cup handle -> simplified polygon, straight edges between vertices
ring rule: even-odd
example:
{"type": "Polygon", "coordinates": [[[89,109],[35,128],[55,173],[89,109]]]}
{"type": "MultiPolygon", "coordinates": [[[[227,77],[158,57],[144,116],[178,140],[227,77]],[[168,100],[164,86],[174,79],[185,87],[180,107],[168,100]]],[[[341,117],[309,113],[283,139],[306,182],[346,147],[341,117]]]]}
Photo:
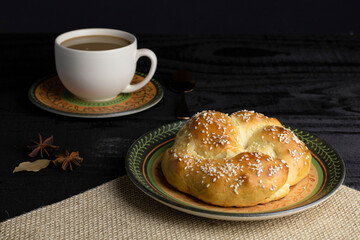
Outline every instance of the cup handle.
{"type": "Polygon", "coordinates": [[[144,56],[149,58],[151,60],[151,64],[149,72],[145,78],[139,83],[133,85],[129,84],[122,92],[127,93],[136,91],[145,86],[152,78],[155,72],[157,65],[157,58],[153,51],[152,51],[148,49],[138,49],[136,53],[136,62],[137,62],[139,58],[144,56]]]}

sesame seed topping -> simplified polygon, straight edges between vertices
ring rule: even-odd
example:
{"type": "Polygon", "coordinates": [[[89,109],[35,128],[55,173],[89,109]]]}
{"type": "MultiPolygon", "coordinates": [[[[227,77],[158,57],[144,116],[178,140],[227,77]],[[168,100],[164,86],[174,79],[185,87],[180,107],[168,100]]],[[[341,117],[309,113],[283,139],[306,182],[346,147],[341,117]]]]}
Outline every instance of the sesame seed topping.
{"type": "MultiPolygon", "coordinates": [[[[285,148],[287,157],[291,156],[293,160],[289,160],[292,166],[296,166],[295,162],[299,160],[303,157],[309,158],[309,154],[305,152],[306,146],[291,131],[280,126],[275,126],[272,119],[267,120],[267,116],[250,111],[245,110],[236,113],[235,118],[233,114],[230,116],[212,111],[204,111],[196,114],[195,117],[191,118],[180,133],[182,138],[185,142],[175,142],[174,147],[170,151],[171,157],[178,161],[177,165],[186,170],[185,175],[195,177],[207,188],[218,180],[217,185],[224,184],[236,194],[243,193],[242,186],[245,181],[252,182],[255,175],[258,177],[257,187],[273,191],[281,188],[280,181],[278,182],[279,188],[275,185],[276,178],[273,178],[271,188],[269,185],[269,177],[275,176],[282,168],[289,167],[285,160],[279,158],[284,151],[278,151],[279,143],[284,144],[292,143],[285,148]],[[242,135],[242,127],[237,128],[241,123],[246,127],[246,135],[242,135]],[[261,140],[252,138],[252,135],[262,139],[261,140]],[[190,174],[192,172],[200,175],[190,174]],[[249,120],[252,123],[246,124],[249,120]],[[180,145],[182,148],[175,148],[180,145]],[[243,150],[238,150],[240,146],[243,150]],[[192,125],[192,129],[188,128],[192,125]]],[[[304,165],[309,164],[305,160],[304,165]]]]}
{"type": "Polygon", "coordinates": [[[268,176],[272,176],[276,174],[280,169],[281,168],[276,165],[272,166],[270,166],[269,170],[268,168],[269,172],[268,176]]]}

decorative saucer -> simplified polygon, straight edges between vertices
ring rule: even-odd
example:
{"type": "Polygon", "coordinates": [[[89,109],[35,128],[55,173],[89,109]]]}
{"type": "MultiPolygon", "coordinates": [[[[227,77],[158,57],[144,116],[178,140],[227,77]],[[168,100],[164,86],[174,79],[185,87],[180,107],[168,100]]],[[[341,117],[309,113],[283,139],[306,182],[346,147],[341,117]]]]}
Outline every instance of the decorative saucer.
{"type": "MultiPolygon", "coordinates": [[[[139,90],[131,93],[121,93],[115,98],[108,101],[100,102],[90,102],[79,99],[67,90],[61,82],[58,76],[54,76],[43,80],[40,80],[33,84],[29,90],[28,94],[30,101],[40,108],[53,113],[67,116],[85,118],[104,118],[128,115],[143,111],[157,104],[163,98],[163,90],[159,82],[154,79],[152,79],[149,83],[139,90]]],[[[131,83],[136,83],[142,81],[146,75],[140,73],[136,73],[131,83]]]]}

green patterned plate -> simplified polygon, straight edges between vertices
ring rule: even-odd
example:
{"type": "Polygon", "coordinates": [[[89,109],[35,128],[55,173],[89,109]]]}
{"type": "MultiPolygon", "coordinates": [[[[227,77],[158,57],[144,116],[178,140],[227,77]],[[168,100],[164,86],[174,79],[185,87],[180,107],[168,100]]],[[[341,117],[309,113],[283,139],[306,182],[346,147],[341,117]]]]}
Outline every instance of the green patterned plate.
{"type": "MultiPolygon", "coordinates": [[[[57,75],[34,83],[29,90],[28,94],[30,101],[40,108],[53,113],[72,117],[91,118],[104,118],[122,116],[137,113],[145,110],[157,104],[163,98],[163,90],[160,84],[155,79],[151,79],[151,81],[142,88],[137,91],[130,93],[121,93],[115,98],[108,101],[100,102],[90,102],[82,100],[76,97],[65,88],[58,77],[57,75]]],[[[145,75],[137,72],[134,76],[132,83],[138,83],[144,79],[145,75]]]]}
{"type": "Polygon", "coordinates": [[[162,203],[177,210],[203,217],[225,220],[243,221],[260,220],[275,218],[289,215],[300,212],[315,206],[331,196],[343,182],[345,175],[345,166],[343,161],[337,152],[328,144],[321,139],[308,132],[293,127],[289,127],[307,146],[312,151],[312,164],[309,175],[296,185],[292,187],[289,194],[282,199],[265,204],[261,204],[253,207],[233,208],[226,208],[210,205],[196,199],[186,194],[181,193],[170,186],[166,181],[162,173],[160,166],[160,156],[166,149],[172,146],[176,134],[184,122],[180,121],[160,127],[145,134],[135,141],[130,148],[126,157],[126,169],[129,176],[133,183],[141,190],[149,196],[162,203]]]}

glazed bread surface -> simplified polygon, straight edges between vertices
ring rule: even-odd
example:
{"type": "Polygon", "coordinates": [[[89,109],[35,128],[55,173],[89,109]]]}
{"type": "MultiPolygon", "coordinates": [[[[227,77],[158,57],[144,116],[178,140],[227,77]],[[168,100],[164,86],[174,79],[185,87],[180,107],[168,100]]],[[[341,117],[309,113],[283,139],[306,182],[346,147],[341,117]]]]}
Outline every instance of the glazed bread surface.
{"type": "Polygon", "coordinates": [[[276,118],[269,118],[259,113],[244,110],[229,115],[214,111],[204,111],[195,115],[188,121],[184,125],[177,134],[173,146],[165,151],[162,157],[161,167],[166,180],[174,187],[180,191],[191,195],[207,203],[219,206],[230,207],[238,207],[253,206],[282,198],[289,193],[289,187],[301,181],[309,172],[311,163],[311,155],[305,144],[301,141],[288,129],[284,128],[276,118]]]}

